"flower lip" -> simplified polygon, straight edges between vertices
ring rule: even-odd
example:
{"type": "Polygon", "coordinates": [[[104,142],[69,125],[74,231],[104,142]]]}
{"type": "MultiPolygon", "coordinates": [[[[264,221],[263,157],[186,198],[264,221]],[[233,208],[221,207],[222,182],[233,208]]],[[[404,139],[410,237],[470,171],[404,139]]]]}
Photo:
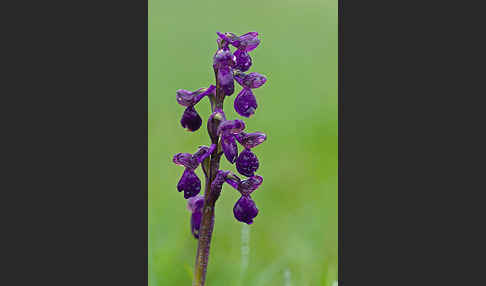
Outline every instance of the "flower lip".
{"type": "Polygon", "coordinates": [[[190,106],[185,109],[185,110],[180,121],[182,127],[187,129],[187,130],[192,132],[196,131],[200,128],[202,124],[202,120],[201,118],[195,109],[194,106],[190,106]]]}
{"type": "Polygon", "coordinates": [[[253,219],[258,215],[258,210],[254,202],[251,198],[250,196],[241,196],[239,200],[236,203],[233,209],[233,211],[235,218],[239,221],[244,222],[248,224],[252,224],[253,223],[253,219]]]}
{"type": "Polygon", "coordinates": [[[192,197],[187,200],[187,207],[189,211],[194,212],[198,210],[203,207],[204,201],[204,196],[200,195],[195,195],[197,196],[192,197]]]}
{"type": "Polygon", "coordinates": [[[236,112],[240,115],[246,117],[250,117],[254,114],[257,107],[258,107],[255,96],[254,95],[250,88],[244,87],[237,96],[234,102],[234,107],[236,112]]]}

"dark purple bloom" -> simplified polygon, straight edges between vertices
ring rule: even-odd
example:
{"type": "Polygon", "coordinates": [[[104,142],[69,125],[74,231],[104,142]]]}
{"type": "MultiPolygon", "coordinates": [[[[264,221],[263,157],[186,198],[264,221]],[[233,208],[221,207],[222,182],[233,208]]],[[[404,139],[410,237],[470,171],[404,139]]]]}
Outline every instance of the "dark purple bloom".
{"type": "Polygon", "coordinates": [[[254,89],[259,87],[263,85],[266,81],[267,80],[265,76],[258,73],[254,72],[247,74],[246,74],[242,72],[236,72],[234,76],[235,80],[243,87],[254,89]]]}
{"type": "Polygon", "coordinates": [[[251,149],[257,146],[262,143],[266,140],[266,134],[261,132],[247,133],[242,132],[240,133],[235,135],[235,137],[239,143],[247,149],[251,149]]]}
{"type": "Polygon", "coordinates": [[[246,117],[250,117],[254,114],[257,107],[257,104],[256,99],[250,88],[249,88],[244,87],[237,96],[234,102],[234,107],[237,113],[242,116],[246,117]]]}
{"type": "Polygon", "coordinates": [[[211,85],[207,88],[201,88],[193,92],[186,90],[180,89],[176,91],[176,96],[177,102],[181,105],[186,107],[193,106],[199,102],[204,96],[214,93],[216,87],[213,85],[211,85]]]}
{"type": "Polygon", "coordinates": [[[259,162],[257,156],[249,149],[244,149],[240,154],[236,160],[236,167],[239,173],[245,176],[249,177],[253,176],[255,171],[259,168],[259,162]]]}
{"type": "Polygon", "coordinates": [[[217,73],[217,77],[219,81],[221,87],[225,95],[228,96],[234,93],[234,84],[233,73],[232,68],[228,66],[229,67],[222,67],[218,69],[217,73]]]}
{"type": "Polygon", "coordinates": [[[236,141],[233,134],[223,134],[221,138],[221,143],[222,149],[228,161],[233,164],[235,161],[238,154],[238,150],[236,142],[236,141]]]}
{"type": "Polygon", "coordinates": [[[252,224],[253,223],[253,219],[257,216],[258,212],[258,210],[254,202],[251,198],[250,196],[241,196],[239,200],[236,203],[233,209],[234,215],[237,220],[248,224],[252,224]]]}
{"type": "Polygon", "coordinates": [[[201,118],[195,109],[194,106],[190,106],[185,109],[185,110],[180,121],[182,126],[183,127],[192,132],[198,130],[202,124],[202,120],[201,118]]]}
{"type": "Polygon", "coordinates": [[[202,212],[203,207],[204,203],[204,197],[200,195],[198,195],[188,199],[188,209],[192,212],[191,217],[191,231],[195,238],[199,238],[199,231],[203,213],[202,212]]]}
{"type": "Polygon", "coordinates": [[[200,192],[201,187],[201,183],[199,179],[196,174],[195,174],[193,169],[187,168],[186,168],[177,186],[177,188],[179,192],[184,191],[184,198],[187,199],[196,195],[200,192]]]}
{"type": "Polygon", "coordinates": [[[236,58],[236,64],[234,67],[234,68],[243,72],[248,71],[252,64],[252,61],[250,55],[245,51],[239,49],[235,51],[234,55],[236,58]]]}
{"type": "Polygon", "coordinates": [[[241,131],[245,129],[245,125],[243,121],[238,119],[234,119],[236,120],[227,120],[221,123],[218,128],[217,133],[218,135],[226,133],[233,134],[237,134],[241,132],[241,131]]]}

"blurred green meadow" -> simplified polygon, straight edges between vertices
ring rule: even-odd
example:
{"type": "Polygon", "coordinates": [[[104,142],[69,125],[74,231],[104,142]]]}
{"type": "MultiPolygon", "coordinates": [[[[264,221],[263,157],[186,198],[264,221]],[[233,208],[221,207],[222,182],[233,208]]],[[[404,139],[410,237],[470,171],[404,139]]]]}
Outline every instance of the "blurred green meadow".
{"type": "MultiPolygon", "coordinates": [[[[260,211],[253,224],[247,227],[233,217],[232,208],[239,196],[230,186],[225,185],[216,206],[216,217],[207,277],[207,286],[249,285],[256,286],[282,285],[286,286],[319,285],[331,286],[337,278],[338,230],[338,103],[337,99],[338,45],[338,0],[234,1],[173,1],[149,0],[148,23],[148,84],[149,98],[148,113],[149,251],[149,286],[191,285],[197,242],[190,233],[190,215],[182,194],[177,192],[176,185],[184,169],[171,162],[173,154],[180,152],[194,153],[198,146],[210,144],[205,125],[211,108],[205,98],[196,108],[203,119],[203,127],[192,134],[181,127],[179,121],[184,109],[176,103],[175,92],[178,88],[192,90],[214,83],[212,57],[216,49],[216,31],[233,32],[239,35],[251,31],[259,31],[261,43],[251,54],[254,63],[249,72],[260,72],[268,77],[267,83],[254,91],[259,105],[255,115],[248,119],[239,117],[233,109],[234,98],[241,89],[236,83],[235,94],[225,100],[225,112],[228,119],[243,118],[248,132],[261,131],[267,134],[267,141],[254,149],[260,161],[259,175],[264,176],[264,182],[252,196],[260,211]]],[[[222,156],[221,168],[237,171],[222,156]]],[[[199,167],[197,173],[204,183],[202,171],[199,167]]]]}

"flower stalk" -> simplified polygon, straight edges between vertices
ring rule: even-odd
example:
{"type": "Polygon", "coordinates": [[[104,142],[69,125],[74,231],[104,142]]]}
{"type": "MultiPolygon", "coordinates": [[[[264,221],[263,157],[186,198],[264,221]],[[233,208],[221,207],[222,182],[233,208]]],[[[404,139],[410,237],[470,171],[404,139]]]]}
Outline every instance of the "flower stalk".
{"type": "Polygon", "coordinates": [[[266,136],[263,132],[244,133],[245,124],[241,119],[227,120],[223,108],[225,97],[233,95],[236,81],[243,88],[235,99],[234,104],[235,112],[244,117],[249,117],[253,115],[257,107],[256,98],[251,90],[262,86],[267,80],[265,76],[254,72],[247,74],[243,73],[251,67],[252,61],[248,53],[256,48],[260,42],[257,31],[238,36],[232,33],[218,33],[218,48],[213,58],[213,66],[215,77],[215,85],[211,85],[207,88],[201,88],[195,91],[177,90],[177,102],[186,108],[180,121],[182,126],[192,132],[196,131],[202,126],[202,119],[195,108],[196,104],[206,97],[210,100],[212,112],[207,122],[207,128],[211,143],[211,147],[201,146],[194,154],[186,153],[177,153],[173,159],[173,163],[186,167],[177,186],[178,191],[184,191],[184,198],[188,200],[188,208],[191,212],[191,230],[198,243],[193,281],[193,286],[204,286],[205,282],[215,219],[215,205],[221,193],[224,183],[228,184],[242,195],[232,210],[237,221],[252,224],[259,211],[250,195],[262,184],[263,178],[255,173],[260,165],[258,157],[250,150],[266,140],[266,136]],[[249,178],[242,180],[232,172],[219,169],[222,154],[231,164],[235,164],[238,172],[249,178]],[[200,164],[205,176],[204,195],[199,195],[201,188],[201,182],[194,171],[200,164]],[[238,142],[243,146],[244,150],[238,155],[238,142]],[[236,52],[231,52],[230,45],[236,48],[236,52]]]}

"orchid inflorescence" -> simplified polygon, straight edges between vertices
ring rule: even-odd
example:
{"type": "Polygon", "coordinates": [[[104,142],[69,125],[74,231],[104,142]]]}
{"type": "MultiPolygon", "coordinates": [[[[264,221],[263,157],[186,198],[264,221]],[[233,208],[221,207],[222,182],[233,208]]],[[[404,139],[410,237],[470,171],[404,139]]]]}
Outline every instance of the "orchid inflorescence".
{"type": "Polygon", "coordinates": [[[210,101],[212,111],[207,122],[207,128],[212,144],[208,146],[200,146],[195,153],[178,153],[173,158],[173,163],[186,167],[177,185],[177,189],[184,192],[184,198],[188,200],[188,208],[191,212],[191,229],[194,236],[199,239],[201,224],[206,201],[214,202],[219,196],[225,182],[239,192],[241,196],[236,203],[233,209],[234,216],[238,221],[251,224],[259,211],[250,195],[263,183],[263,178],[255,173],[259,167],[259,161],[252,149],[266,140],[266,135],[261,132],[244,133],[245,127],[244,121],[239,119],[227,120],[223,108],[224,98],[233,94],[235,90],[234,80],[243,88],[236,97],[233,105],[237,113],[242,116],[248,118],[254,114],[258,106],[253,90],[265,84],[266,77],[256,72],[246,73],[252,65],[252,60],[249,53],[259,45],[258,32],[252,32],[239,36],[232,33],[223,33],[217,32],[217,39],[218,49],[213,57],[213,66],[217,84],[191,91],[181,89],[176,92],[177,102],[186,108],[180,121],[183,127],[192,132],[199,130],[202,124],[202,120],[195,107],[203,98],[208,97],[210,101]],[[219,170],[219,159],[223,153],[230,164],[235,164],[237,172],[247,178],[241,179],[231,171],[225,170],[219,170]],[[201,182],[194,170],[200,165],[202,166],[207,182],[205,195],[199,195],[201,188],[201,182]],[[243,146],[243,150],[238,154],[238,143],[243,146]],[[230,46],[235,48],[234,52],[230,51],[230,46]]]}

